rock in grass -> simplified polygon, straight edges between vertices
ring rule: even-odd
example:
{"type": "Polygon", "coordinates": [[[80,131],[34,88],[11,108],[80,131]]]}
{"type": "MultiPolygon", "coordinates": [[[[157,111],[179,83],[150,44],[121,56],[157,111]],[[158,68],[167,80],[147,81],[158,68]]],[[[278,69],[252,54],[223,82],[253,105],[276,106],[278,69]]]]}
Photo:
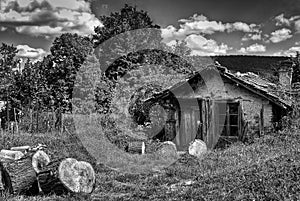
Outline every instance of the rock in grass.
{"type": "Polygon", "coordinates": [[[191,144],[190,142],[189,150],[188,150],[190,155],[196,156],[197,158],[201,158],[207,151],[207,147],[204,141],[197,139],[195,139],[191,144]]]}
{"type": "Polygon", "coordinates": [[[167,142],[163,142],[160,146],[156,152],[156,153],[160,158],[171,159],[177,160],[179,157],[178,153],[177,152],[176,146],[173,142],[169,141],[165,141],[167,142]]]}

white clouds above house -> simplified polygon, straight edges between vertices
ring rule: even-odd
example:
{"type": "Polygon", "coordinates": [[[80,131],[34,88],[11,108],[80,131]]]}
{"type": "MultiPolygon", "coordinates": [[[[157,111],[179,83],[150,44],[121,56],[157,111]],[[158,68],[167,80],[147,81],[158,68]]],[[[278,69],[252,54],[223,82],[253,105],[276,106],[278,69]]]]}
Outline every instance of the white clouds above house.
{"type": "Polygon", "coordinates": [[[256,53],[265,52],[266,50],[266,46],[263,46],[265,45],[254,43],[256,44],[253,44],[245,48],[246,47],[242,47],[239,51],[239,52],[244,54],[251,53],[256,53]]]}
{"type": "Polygon", "coordinates": [[[0,27],[6,27],[15,28],[16,31],[20,33],[36,36],[43,36],[47,37],[52,36],[56,36],[66,32],[73,33],[77,33],[83,35],[92,33],[95,26],[101,25],[101,23],[90,10],[90,4],[83,0],[14,0],[10,1],[6,0],[2,5],[3,8],[0,12],[1,18],[0,27]]]}
{"type": "Polygon", "coordinates": [[[259,31],[258,25],[254,24],[248,24],[243,22],[225,23],[219,21],[219,22],[213,20],[209,20],[206,16],[194,14],[193,16],[188,19],[183,19],[179,20],[179,28],[177,28],[172,25],[169,26],[161,30],[163,31],[162,35],[164,39],[164,42],[168,43],[169,42],[173,40],[180,40],[185,39],[188,35],[193,34],[210,35],[219,32],[225,32],[229,33],[232,32],[239,31],[247,33],[254,33],[259,31]]]}
{"type": "Polygon", "coordinates": [[[17,45],[17,51],[18,49],[17,57],[22,58],[28,58],[34,60],[39,60],[41,59],[47,54],[46,51],[40,48],[33,48],[27,45],[17,45]]]}
{"type": "Polygon", "coordinates": [[[282,29],[277,30],[271,33],[271,35],[269,39],[269,40],[274,43],[278,43],[286,40],[290,38],[292,38],[293,35],[291,34],[292,32],[291,30],[286,28],[282,28],[282,29]]]}
{"type": "Polygon", "coordinates": [[[291,18],[287,18],[283,15],[285,14],[281,14],[279,15],[274,18],[276,22],[276,26],[285,26],[289,27],[293,29],[298,33],[300,32],[300,15],[294,16],[289,17],[291,18]]]}
{"type": "Polygon", "coordinates": [[[295,56],[297,51],[300,52],[300,46],[294,46],[292,47],[291,47],[287,50],[283,50],[275,52],[273,55],[276,56],[295,56]]]}
{"type": "Polygon", "coordinates": [[[187,44],[192,50],[192,54],[205,55],[209,55],[224,54],[228,53],[228,50],[232,50],[233,48],[223,42],[219,42],[216,40],[211,38],[210,36],[220,33],[225,34],[234,34],[234,32],[239,32],[247,34],[254,40],[261,40],[261,35],[260,26],[253,23],[249,24],[242,22],[225,23],[220,21],[210,20],[207,16],[195,14],[187,19],[183,19],[179,20],[179,27],[177,28],[172,25],[167,26],[167,27],[162,29],[162,33],[163,41],[168,44],[174,44],[174,40],[186,40],[187,44]]]}
{"type": "Polygon", "coordinates": [[[245,41],[252,41],[250,40],[254,41],[258,40],[258,41],[263,39],[262,34],[263,33],[259,32],[257,33],[253,33],[245,34],[243,38],[240,40],[245,41]]]}
{"type": "Polygon", "coordinates": [[[230,48],[225,44],[217,44],[216,40],[208,39],[200,35],[193,34],[191,35],[190,35],[185,39],[187,43],[187,46],[192,49],[192,54],[195,55],[213,55],[226,54],[227,52],[230,48]]]}

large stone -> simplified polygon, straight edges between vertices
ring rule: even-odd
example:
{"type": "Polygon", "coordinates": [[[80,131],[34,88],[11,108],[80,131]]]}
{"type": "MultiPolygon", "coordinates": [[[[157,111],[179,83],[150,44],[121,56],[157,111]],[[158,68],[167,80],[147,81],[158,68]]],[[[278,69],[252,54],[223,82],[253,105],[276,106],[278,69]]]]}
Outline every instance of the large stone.
{"type": "Polygon", "coordinates": [[[179,156],[177,152],[176,146],[173,142],[169,141],[165,141],[167,142],[163,142],[160,146],[156,152],[157,155],[162,158],[168,159],[172,159],[176,160],[180,157],[179,156]]]}
{"type": "Polygon", "coordinates": [[[196,156],[197,158],[201,158],[207,151],[207,147],[204,141],[197,139],[194,140],[194,141],[190,143],[189,147],[189,151],[188,149],[190,155],[196,156]]]}

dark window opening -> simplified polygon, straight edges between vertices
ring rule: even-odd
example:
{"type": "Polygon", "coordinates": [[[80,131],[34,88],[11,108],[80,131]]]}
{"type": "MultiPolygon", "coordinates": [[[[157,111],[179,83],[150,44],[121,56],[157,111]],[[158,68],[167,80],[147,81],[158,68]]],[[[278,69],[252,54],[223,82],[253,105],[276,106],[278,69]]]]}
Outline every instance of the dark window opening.
{"type": "Polygon", "coordinates": [[[218,117],[217,125],[219,129],[221,136],[239,136],[240,118],[239,103],[237,102],[228,103],[224,102],[217,102],[216,108],[217,112],[216,114],[218,117]]]}

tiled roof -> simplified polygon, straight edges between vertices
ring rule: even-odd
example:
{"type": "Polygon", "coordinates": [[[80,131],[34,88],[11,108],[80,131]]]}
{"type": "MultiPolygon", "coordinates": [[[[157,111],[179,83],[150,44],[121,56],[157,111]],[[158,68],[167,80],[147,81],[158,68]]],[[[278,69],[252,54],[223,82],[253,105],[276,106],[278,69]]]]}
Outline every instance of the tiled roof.
{"type": "Polygon", "coordinates": [[[279,91],[283,90],[283,88],[282,87],[263,78],[251,72],[243,73],[233,73],[229,71],[225,68],[224,73],[223,71],[222,75],[236,82],[240,82],[246,86],[244,87],[249,87],[253,89],[253,90],[257,90],[260,94],[265,96],[272,101],[279,104],[284,107],[291,107],[293,102],[289,101],[291,100],[285,99],[281,96],[279,91]]]}
{"type": "MultiPolygon", "coordinates": [[[[220,66],[211,65],[206,68],[207,69],[216,69],[219,71],[220,75],[233,81],[239,84],[257,94],[264,97],[280,106],[284,108],[287,108],[292,106],[292,102],[286,99],[282,98],[278,92],[278,86],[275,84],[251,72],[243,73],[234,73],[228,70],[227,68],[220,66]]],[[[170,86],[166,88],[162,91],[158,93],[153,94],[153,96],[143,101],[149,101],[153,99],[159,98],[171,91],[180,87],[189,81],[200,74],[199,72],[195,72],[195,74],[183,80],[172,86],[170,86]]]]}

